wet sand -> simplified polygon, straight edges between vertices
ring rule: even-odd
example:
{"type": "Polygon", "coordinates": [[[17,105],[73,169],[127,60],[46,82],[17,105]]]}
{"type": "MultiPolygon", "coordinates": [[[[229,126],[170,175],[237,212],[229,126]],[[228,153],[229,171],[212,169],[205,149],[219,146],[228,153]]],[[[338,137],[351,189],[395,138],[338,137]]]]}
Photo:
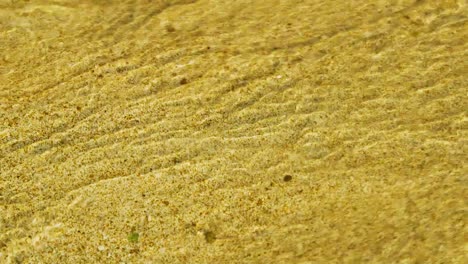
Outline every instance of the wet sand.
{"type": "Polygon", "coordinates": [[[0,263],[466,263],[467,116],[467,3],[463,0],[300,1],[260,0],[111,1],[97,0],[0,0],[0,263]]]}

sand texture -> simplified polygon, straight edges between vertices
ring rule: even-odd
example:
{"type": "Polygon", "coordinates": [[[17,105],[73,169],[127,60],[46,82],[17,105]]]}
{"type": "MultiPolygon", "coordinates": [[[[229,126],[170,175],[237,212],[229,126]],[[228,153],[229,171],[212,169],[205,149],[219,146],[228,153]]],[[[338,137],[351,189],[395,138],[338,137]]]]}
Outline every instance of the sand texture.
{"type": "Polygon", "coordinates": [[[0,0],[0,263],[406,263],[468,263],[467,205],[468,163],[468,2],[462,0],[123,0],[0,0]]]}

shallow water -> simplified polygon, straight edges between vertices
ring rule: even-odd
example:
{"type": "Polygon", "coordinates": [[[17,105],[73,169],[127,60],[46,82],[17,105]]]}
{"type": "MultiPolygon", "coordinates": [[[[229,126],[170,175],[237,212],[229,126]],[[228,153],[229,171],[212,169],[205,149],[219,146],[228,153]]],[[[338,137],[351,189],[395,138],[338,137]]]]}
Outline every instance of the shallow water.
{"type": "Polygon", "coordinates": [[[30,263],[365,263],[466,263],[464,234],[467,137],[466,126],[467,8],[465,0],[453,1],[334,1],[214,0],[184,1],[80,1],[66,0],[0,1],[0,262],[30,263]]]}

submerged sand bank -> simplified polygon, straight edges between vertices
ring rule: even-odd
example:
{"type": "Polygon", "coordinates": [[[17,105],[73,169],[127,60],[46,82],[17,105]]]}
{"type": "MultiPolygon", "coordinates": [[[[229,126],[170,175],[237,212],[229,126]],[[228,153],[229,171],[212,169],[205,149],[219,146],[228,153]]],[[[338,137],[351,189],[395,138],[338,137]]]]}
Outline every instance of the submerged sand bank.
{"type": "Polygon", "coordinates": [[[50,0],[22,1],[0,0],[0,262],[23,263],[456,263],[467,263],[465,228],[467,129],[467,10],[466,1],[366,0],[345,1],[293,0],[106,1],[50,0]]]}

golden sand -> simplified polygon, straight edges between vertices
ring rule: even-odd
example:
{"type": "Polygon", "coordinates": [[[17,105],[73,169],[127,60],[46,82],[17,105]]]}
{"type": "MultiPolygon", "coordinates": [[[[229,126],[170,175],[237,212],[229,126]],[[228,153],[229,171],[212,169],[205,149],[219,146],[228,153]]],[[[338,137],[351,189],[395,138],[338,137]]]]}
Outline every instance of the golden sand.
{"type": "Polygon", "coordinates": [[[0,263],[467,263],[467,169],[468,3],[464,0],[171,0],[106,1],[102,0],[0,0],[0,263]]]}

